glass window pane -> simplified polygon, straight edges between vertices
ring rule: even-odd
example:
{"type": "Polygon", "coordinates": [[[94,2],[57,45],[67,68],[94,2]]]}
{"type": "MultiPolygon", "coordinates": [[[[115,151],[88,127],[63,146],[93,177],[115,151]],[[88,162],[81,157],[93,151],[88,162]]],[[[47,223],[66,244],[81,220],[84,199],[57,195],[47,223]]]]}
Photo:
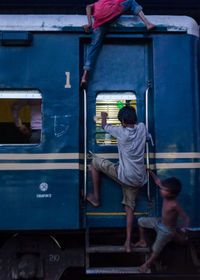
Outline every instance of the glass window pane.
{"type": "Polygon", "coordinates": [[[96,102],[96,115],[94,119],[96,122],[96,142],[97,144],[110,145],[117,144],[117,140],[109,134],[105,132],[101,126],[101,112],[107,112],[108,115],[107,122],[108,123],[114,126],[116,126],[121,125],[121,124],[117,117],[119,110],[124,107],[122,106],[128,105],[133,106],[136,110],[136,94],[133,92],[125,92],[121,93],[115,92],[111,92],[113,93],[100,93],[97,95],[96,102]]]}

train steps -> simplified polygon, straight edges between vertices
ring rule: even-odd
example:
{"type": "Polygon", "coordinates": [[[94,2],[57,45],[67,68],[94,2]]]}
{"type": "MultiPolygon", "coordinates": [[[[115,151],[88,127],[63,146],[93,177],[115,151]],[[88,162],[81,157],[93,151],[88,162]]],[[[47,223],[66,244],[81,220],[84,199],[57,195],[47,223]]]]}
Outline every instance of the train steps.
{"type": "MultiPolygon", "coordinates": [[[[92,243],[90,242],[89,229],[86,232],[86,274],[136,274],[140,273],[139,270],[139,266],[143,264],[146,261],[150,254],[150,248],[132,248],[132,252],[126,254],[124,246],[114,245],[95,244],[94,237],[92,243]]],[[[150,268],[146,273],[151,273],[150,268]]]]}

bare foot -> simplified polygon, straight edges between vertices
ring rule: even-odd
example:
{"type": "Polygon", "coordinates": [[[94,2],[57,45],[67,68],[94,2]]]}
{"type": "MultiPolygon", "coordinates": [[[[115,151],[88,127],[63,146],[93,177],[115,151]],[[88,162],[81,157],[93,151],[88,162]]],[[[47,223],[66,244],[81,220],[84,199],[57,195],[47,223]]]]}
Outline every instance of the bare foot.
{"type": "Polygon", "coordinates": [[[88,158],[91,159],[95,158],[96,156],[93,152],[89,151],[88,154],[88,158]]]}
{"type": "Polygon", "coordinates": [[[139,267],[138,271],[141,273],[150,273],[150,269],[145,262],[144,264],[139,267]]]}
{"type": "Polygon", "coordinates": [[[80,88],[82,89],[86,89],[87,87],[87,81],[83,76],[80,84],[80,88]]]}
{"type": "Polygon", "coordinates": [[[138,248],[136,247],[142,248],[146,248],[147,246],[146,242],[144,241],[139,241],[133,245],[135,246],[133,247],[138,248]]]}
{"type": "Polygon", "coordinates": [[[89,193],[88,195],[87,193],[86,200],[90,203],[95,207],[98,207],[100,204],[98,200],[93,196],[95,195],[93,195],[89,193]]]}
{"type": "Polygon", "coordinates": [[[124,245],[126,253],[130,253],[131,251],[131,243],[130,243],[126,241],[124,245]]]}
{"type": "Polygon", "coordinates": [[[156,28],[156,25],[155,25],[151,23],[150,22],[147,26],[146,24],[146,27],[148,31],[153,29],[156,28]]]}
{"type": "Polygon", "coordinates": [[[87,88],[87,84],[88,74],[89,70],[84,70],[84,72],[81,79],[80,88],[82,89],[86,89],[87,88]]]}

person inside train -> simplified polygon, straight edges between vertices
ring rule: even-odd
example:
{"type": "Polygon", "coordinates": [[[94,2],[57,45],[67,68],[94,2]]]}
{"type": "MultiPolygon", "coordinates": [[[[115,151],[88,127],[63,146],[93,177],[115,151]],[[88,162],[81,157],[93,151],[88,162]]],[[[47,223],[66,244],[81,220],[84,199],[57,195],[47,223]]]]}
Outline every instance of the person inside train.
{"type": "Polygon", "coordinates": [[[29,137],[29,141],[31,144],[35,144],[40,142],[41,134],[42,121],[41,110],[41,99],[20,99],[13,104],[11,110],[14,122],[17,128],[18,128],[20,132],[29,137]],[[23,124],[19,114],[21,108],[27,105],[30,107],[30,129],[25,125],[23,124]]]}
{"type": "Polygon", "coordinates": [[[82,26],[86,33],[89,33],[91,26],[93,30],[92,36],[92,40],[84,67],[83,66],[84,72],[81,81],[81,88],[86,88],[87,86],[88,73],[93,67],[98,53],[101,47],[102,42],[109,27],[120,15],[129,10],[131,10],[134,14],[139,16],[146,26],[147,30],[151,30],[151,29],[155,28],[155,25],[148,21],[143,12],[141,7],[138,3],[133,0],[100,0],[92,4],[87,6],[86,11],[88,20],[88,24],[82,26]],[[92,14],[94,18],[93,26],[92,23],[92,14]]]}
{"type": "Polygon", "coordinates": [[[105,159],[97,157],[98,156],[92,154],[93,160],[92,158],[91,169],[93,185],[93,193],[88,193],[86,197],[87,201],[97,208],[100,204],[100,173],[102,172],[117,182],[122,186],[123,196],[122,204],[125,206],[126,215],[126,235],[125,248],[126,252],[131,252],[131,236],[134,218],[134,210],[136,203],[136,198],[140,189],[147,181],[147,173],[144,164],[144,156],[145,146],[148,136],[148,134],[144,123],[138,123],[135,108],[127,105],[118,112],[118,118],[122,125],[118,126],[113,126],[107,123],[107,113],[103,112],[101,113],[102,117],[102,126],[105,132],[110,134],[118,140],[119,162],[117,164],[105,159]]]}
{"type": "Polygon", "coordinates": [[[150,228],[155,230],[157,234],[156,239],[152,247],[152,253],[150,257],[138,270],[142,273],[146,273],[151,265],[155,261],[165,245],[173,239],[182,243],[187,239],[186,234],[187,228],[189,225],[189,218],[187,214],[183,210],[178,202],[176,198],[181,190],[181,182],[177,178],[173,177],[168,178],[161,182],[159,178],[149,169],[148,171],[154,180],[155,184],[160,188],[160,193],[163,199],[162,210],[162,214],[161,218],[155,217],[142,217],[138,219],[140,238],[138,242],[134,244],[134,247],[143,247],[143,248],[147,246],[144,235],[145,228],[150,228]],[[183,219],[183,226],[179,232],[176,229],[177,224],[177,220],[179,216],[183,219]]]}

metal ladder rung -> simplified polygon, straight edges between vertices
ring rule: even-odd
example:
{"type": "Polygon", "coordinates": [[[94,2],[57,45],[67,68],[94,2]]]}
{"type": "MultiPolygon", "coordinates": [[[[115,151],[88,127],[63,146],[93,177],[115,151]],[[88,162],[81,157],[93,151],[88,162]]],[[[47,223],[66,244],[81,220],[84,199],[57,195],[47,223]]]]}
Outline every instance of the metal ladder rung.
{"type": "MultiPolygon", "coordinates": [[[[123,246],[89,246],[91,247],[87,247],[86,250],[87,253],[122,253],[120,252],[125,253],[125,247],[123,246]]],[[[132,248],[131,252],[134,253],[150,253],[150,248],[148,247],[146,248],[132,248]]]]}
{"type": "MultiPolygon", "coordinates": [[[[139,272],[139,268],[138,266],[136,267],[95,267],[86,269],[86,273],[89,274],[136,274],[141,272],[139,272]]],[[[151,273],[151,272],[150,268],[146,273],[151,273]]]]}

